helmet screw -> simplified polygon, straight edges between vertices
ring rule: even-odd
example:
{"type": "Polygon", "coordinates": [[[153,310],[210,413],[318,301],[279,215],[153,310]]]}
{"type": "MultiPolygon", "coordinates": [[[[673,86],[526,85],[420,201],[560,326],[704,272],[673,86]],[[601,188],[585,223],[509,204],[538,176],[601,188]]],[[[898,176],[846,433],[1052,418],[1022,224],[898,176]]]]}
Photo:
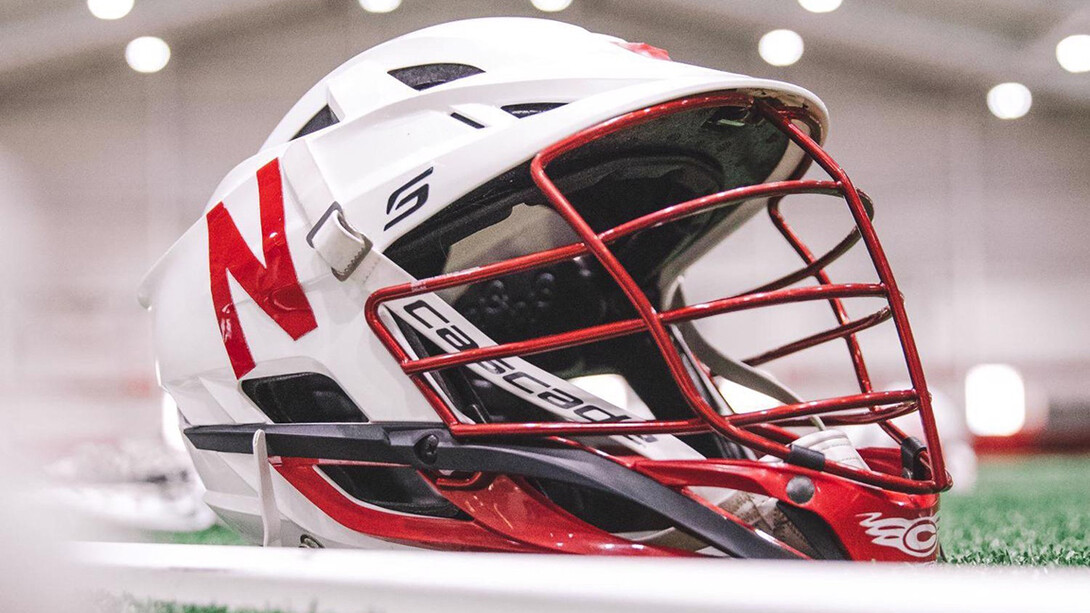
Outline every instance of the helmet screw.
{"type": "Polygon", "coordinates": [[[812,480],[805,476],[799,475],[795,475],[788,483],[786,487],[786,492],[789,499],[797,504],[805,504],[812,500],[815,493],[815,488],[812,480]]]}
{"type": "Polygon", "coordinates": [[[434,434],[429,434],[418,441],[415,446],[416,453],[420,460],[428,464],[433,464],[437,459],[437,452],[439,445],[439,438],[434,434]]]}

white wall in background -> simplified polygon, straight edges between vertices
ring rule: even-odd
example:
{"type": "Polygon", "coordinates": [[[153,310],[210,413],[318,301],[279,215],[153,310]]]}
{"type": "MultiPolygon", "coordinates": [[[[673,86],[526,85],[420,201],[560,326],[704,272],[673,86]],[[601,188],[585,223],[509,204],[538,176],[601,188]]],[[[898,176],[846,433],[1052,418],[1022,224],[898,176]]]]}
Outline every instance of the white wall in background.
{"type": "MultiPolygon", "coordinates": [[[[135,289],[143,273],[184,229],[197,219],[211,190],[233,165],[253,153],[286,110],[322,75],[355,53],[402,32],[449,19],[489,14],[491,3],[475,0],[457,3],[407,4],[396,13],[378,17],[348,6],[294,14],[290,22],[262,21],[245,31],[223,31],[169,41],[174,53],[169,67],[154,75],[135,74],[122,61],[93,65],[0,89],[0,236],[4,243],[0,392],[9,406],[53,406],[64,416],[66,403],[93,407],[72,415],[102,414],[119,429],[156,435],[160,400],[154,389],[148,318],[135,301],[135,289]]],[[[815,90],[830,106],[833,124],[829,147],[861,187],[877,199],[877,224],[909,302],[909,308],[931,379],[956,398],[965,369],[978,362],[999,361],[1016,365],[1026,377],[1028,392],[1090,395],[1085,376],[1090,367],[1090,327],[1080,323],[1090,298],[1090,208],[1085,143],[1090,141],[1090,120],[1051,114],[1043,102],[1021,120],[1002,122],[990,117],[979,92],[942,90],[844,69],[813,52],[791,68],[775,69],[758,60],[751,34],[711,23],[703,26],[597,12],[590,3],[577,3],[559,17],[666,48],[679,60],[790,80],[815,90]]],[[[757,260],[780,257],[784,248],[741,236],[693,272],[707,287],[717,275],[731,276],[735,244],[757,260]]],[[[877,352],[874,377],[881,382],[903,377],[890,353],[877,352]]],[[[791,362],[791,377],[820,381],[827,373],[811,359],[791,362]]],[[[754,344],[755,335],[721,326],[724,346],[754,344]]],[[[799,329],[812,331],[832,320],[823,314],[799,319],[799,329]]],[[[814,228],[830,222],[824,215],[797,211],[814,228]]]]}

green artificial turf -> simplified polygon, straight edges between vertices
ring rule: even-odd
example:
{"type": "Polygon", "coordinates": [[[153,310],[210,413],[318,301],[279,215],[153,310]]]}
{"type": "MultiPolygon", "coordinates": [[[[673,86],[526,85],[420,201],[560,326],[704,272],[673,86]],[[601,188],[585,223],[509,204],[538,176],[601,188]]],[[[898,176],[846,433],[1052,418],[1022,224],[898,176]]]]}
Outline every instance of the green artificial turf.
{"type": "Polygon", "coordinates": [[[949,562],[960,564],[1025,565],[1067,565],[1090,566],[1090,456],[1042,456],[1026,459],[990,459],[982,462],[977,483],[972,492],[964,494],[944,494],[941,505],[940,537],[949,562]]]}
{"type": "Polygon", "coordinates": [[[238,533],[223,525],[215,525],[207,530],[199,532],[166,534],[161,541],[167,543],[182,544],[227,545],[248,545],[238,533]]]}

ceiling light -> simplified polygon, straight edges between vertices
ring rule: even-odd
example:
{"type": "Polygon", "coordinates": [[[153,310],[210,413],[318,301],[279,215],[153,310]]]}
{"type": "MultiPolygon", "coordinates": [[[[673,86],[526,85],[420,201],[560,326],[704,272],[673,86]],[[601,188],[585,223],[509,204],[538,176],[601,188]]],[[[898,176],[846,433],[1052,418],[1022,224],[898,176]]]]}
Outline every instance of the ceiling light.
{"type": "Polygon", "coordinates": [[[1026,86],[1020,83],[1009,82],[994,86],[987,94],[987,105],[990,111],[997,117],[1001,119],[1015,119],[1020,118],[1027,114],[1032,105],[1032,94],[1026,86]]]}
{"type": "Polygon", "coordinates": [[[802,57],[804,47],[802,38],[794,31],[783,29],[779,29],[768,32],[760,39],[758,49],[760,56],[768,63],[774,66],[785,66],[792,65],[802,57]]]}
{"type": "Polygon", "coordinates": [[[556,12],[563,11],[571,5],[572,0],[531,0],[533,6],[539,10],[545,12],[556,12]]]}
{"type": "Polygon", "coordinates": [[[107,20],[115,20],[125,17],[131,10],[134,4],[134,0],[87,0],[87,6],[92,15],[100,19],[107,20]]]}
{"type": "Polygon", "coordinates": [[[1026,412],[1024,383],[1022,377],[1015,368],[1004,364],[983,364],[975,366],[968,371],[965,381],[966,419],[968,427],[973,434],[980,436],[1010,436],[1020,431],[1025,424],[1026,412]]]}
{"type": "Polygon", "coordinates": [[[400,7],[401,3],[401,0],[359,0],[360,6],[366,11],[374,13],[388,13],[393,11],[400,7]]]}
{"type": "Polygon", "coordinates": [[[802,8],[813,13],[826,13],[834,11],[842,5],[842,0],[798,0],[802,8]]]}
{"type": "Polygon", "coordinates": [[[152,36],[143,36],[129,42],[125,50],[125,58],[130,67],[137,72],[146,73],[154,73],[159,71],[167,65],[171,54],[169,46],[160,38],[152,36]]]}
{"type": "Polygon", "coordinates": [[[1090,35],[1084,34],[1067,36],[1056,45],[1056,57],[1062,68],[1069,72],[1078,73],[1090,71],[1090,35]]]}

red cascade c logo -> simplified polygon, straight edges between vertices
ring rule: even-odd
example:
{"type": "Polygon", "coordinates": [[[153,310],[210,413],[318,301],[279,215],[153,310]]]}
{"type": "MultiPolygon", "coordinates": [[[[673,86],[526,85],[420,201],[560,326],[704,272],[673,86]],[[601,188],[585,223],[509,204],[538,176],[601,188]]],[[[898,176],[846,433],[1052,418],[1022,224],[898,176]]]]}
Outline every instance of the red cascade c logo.
{"type": "Polygon", "coordinates": [[[206,214],[209,243],[209,262],[211,293],[221,336],[236,378],[240,378],[254,368],[255,364],[240,324],[236,306],[232,298],[227,276],[228,271],[261,309],[295,340],[318,327],[315,316],[297,277],[286,240],[282,182],[278,159],[274,159],[257,171],[264,266],[250,250],[223,203],[219,203],[206,214]]]}
{"type": "Polygon", "coordinates": [[[922,558],[934,555],[938,547],[937,516],[923,516],[912,519],[899,517],[885,517],[879,512],[858,514],[857,518],[861,518],[860,525],[872,539],[873,544],[894,548],[914,557],[922,558]]]}

